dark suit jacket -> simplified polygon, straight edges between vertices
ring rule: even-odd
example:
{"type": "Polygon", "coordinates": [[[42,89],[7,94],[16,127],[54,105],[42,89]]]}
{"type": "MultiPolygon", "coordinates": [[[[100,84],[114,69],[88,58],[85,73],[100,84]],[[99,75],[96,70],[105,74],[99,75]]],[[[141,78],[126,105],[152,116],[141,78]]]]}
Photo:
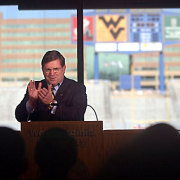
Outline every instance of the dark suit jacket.
{"type": "MultiPolygon", "coordinates": [[[[48,105],[43,104],[39,98],[37,101],[37,106],[34,111],[34,112],[29,115],[26,109],[26,102],[27,102],[29,98],[28,91],[26,91],[26,93],[23,99],[20,103],[16,108],[15,113],[16,118],[19,122],[31,120],[32,121],[48,121],[52,120],[57,121],[79,121],[84,120],[84,115],[87,105],[87,100],[86,89],[84,85],[80,83],[69,79],[65,77],[63,82],[59,88],[56,94],[55,99],[58,103],[58,107],[57,105],[55,116],[54,114],[53,116],[48,108],[48,105]]],[[[42,81],[42,89],[43,87],[47,88],[47,84],[45,80],[46,79],[44,79],[40,81],[36,81],[36,87],[38,87],[38,83],[42,81]]]]}

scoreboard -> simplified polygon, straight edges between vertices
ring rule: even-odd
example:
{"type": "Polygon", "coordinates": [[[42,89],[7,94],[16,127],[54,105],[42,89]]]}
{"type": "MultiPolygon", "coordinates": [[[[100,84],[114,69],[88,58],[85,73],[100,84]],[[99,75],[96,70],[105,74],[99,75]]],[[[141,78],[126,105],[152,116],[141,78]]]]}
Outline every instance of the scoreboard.
{"type": "Polygon", "coordinates": [[[161,19],[161,15],[157,13],[158,14],[144,13],[140,13],[136,14],[131,14],[130,17],[130,36],[131,42],[140,42],[144,43],[155,42],[161,42],[162,40],[162,32],[161,19]]]}
{"type": "MultiPolygon", "coordinates": [[[[141,11],[135,12],[108,14],[95,14],[84,16],[84,41],[86,43],[92,42],[95,47],[95,52],[123,52],[130,53],[134,52],[157,51],[162,51],[163,32],[162,21],[162,13],[153,11],[145,12],[141,11]],[[85,26],[86,24],[89,26],[85,26]]],[[[77,40],[76,26],[77,22],[75,17],[73,17],[73,41],[77,40]]]]}

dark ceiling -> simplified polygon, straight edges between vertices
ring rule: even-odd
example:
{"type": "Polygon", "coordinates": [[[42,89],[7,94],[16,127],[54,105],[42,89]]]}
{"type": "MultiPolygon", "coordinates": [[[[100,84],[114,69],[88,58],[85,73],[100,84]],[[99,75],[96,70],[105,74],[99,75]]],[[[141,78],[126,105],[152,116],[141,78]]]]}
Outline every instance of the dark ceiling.
{"type": "Polygon", "coordinates": [[[97,9],[124,8],[180,8],[180,0],[0,0],[0,5],[19,5],[19,9],[75,9],[79,8],[90,9],[97,9]]]}

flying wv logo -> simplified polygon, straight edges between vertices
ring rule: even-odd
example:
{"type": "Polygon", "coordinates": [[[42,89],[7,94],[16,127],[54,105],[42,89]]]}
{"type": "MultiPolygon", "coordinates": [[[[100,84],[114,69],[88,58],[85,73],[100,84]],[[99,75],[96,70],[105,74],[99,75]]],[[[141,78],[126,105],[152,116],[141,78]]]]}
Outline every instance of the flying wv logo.
{"type": "Polygon", "coordinates": [[[112,24],[114,28],[111,28],[110,31],[114,39],[118,39],[117,38],[121,31],[125,30],[125,28],[119,27],[116,32],[114,29],[115,28],[116,28],[119,23],[123,18],[124,20],[124,17],[123,16],[119,16],[117,20],[115,22],[112,18],[112,16],[109,21],[105,21],[107,20],[102,16],[100,16],[99,19],[102,20],[106,27],[109,28],[110,25],[112,24]]]}

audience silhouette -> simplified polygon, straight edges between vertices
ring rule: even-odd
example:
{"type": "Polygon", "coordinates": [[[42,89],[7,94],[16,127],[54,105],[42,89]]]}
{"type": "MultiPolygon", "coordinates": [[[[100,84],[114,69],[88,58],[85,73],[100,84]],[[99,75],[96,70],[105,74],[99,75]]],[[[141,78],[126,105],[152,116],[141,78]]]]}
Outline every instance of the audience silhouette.
{"type": "Polygon", "coordinates": [[[0,179],[19,179],[22,177],[21,176],[26,169],[27,161],[26,163],[25,152],[25,146],[24,141],[20,134],[16,131],[10,128],[6,127],[0,127],[0,179]]]}
{"type": "MultiPolygon", "coordinates": [[[[152,180],[180,179],[180,133],[172,126],[165,123],[158,123],[147,128],[141,132],[125,147],[120,149],[106,161],[96,179],[120,179],[124,180],[135,179],[141,180],[148,179],[152,180]]],[[[67,131],[61,128],[50,128],[41,135],[35,147],[35,160],[39,168],[39,179],[53,179],[64,180],[68,179],[68,174],[77,161],[77,143],[74,137],[70,136],[67,131]]],[[[7,127],[0,127],[0,179],[21,179],[21,178],[27,167],[25,152],[25,146],[24,141],[19,132],[7,127]]]]}
{"type": "Polygon", "coordinates": [[[172,126],[165,123],[161,123],[150,126],[141,132],[138,136],[133,139],[133,141],[129,143],[126,147],[120,150],[110,158],[100,172],[100,175],[98,175],[98,179],[120,179],[124,180],[129,179],[154,179],[180,179],[180,136],[178,131],[172,126]]]}
{"type": "Polygon", "coordinates": [[[63,129],[59,128],[51,128],[47,130],[41,135],[39,140],[35,148],[35,160],[39,167],[40,173],[40,179],[59,179],[57,180],[67,179],[68,175],[68,173],[75,163],[77,159],[77,143],[75,139],[67,133],[67,131],[63,129]]]}

